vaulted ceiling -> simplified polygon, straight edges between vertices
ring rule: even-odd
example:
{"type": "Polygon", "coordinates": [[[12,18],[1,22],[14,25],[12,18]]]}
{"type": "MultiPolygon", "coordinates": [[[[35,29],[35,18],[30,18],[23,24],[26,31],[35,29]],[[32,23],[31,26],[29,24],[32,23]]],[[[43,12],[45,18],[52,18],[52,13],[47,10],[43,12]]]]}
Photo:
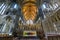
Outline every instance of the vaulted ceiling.
{"type": "Polygon", "coordinates": [[[27,20],[35,20],[37,16],[38,10],[38,6],[40,2],[37,2],[40,0],[20,0],[22,1],[19,0],[17,1],[18,3],[21,7],[22,12],[23,16],[27,22],[27,20]]]}

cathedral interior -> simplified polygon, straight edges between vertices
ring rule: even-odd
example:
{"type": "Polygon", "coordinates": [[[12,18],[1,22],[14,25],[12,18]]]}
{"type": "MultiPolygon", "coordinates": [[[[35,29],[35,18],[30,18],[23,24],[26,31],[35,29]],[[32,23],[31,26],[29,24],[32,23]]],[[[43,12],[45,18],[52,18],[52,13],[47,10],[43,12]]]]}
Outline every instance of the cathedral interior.
{"type": "Polygon", "coordinates": [[[60,40],[60,0],[0,0],[0,40],[60,40]]]}

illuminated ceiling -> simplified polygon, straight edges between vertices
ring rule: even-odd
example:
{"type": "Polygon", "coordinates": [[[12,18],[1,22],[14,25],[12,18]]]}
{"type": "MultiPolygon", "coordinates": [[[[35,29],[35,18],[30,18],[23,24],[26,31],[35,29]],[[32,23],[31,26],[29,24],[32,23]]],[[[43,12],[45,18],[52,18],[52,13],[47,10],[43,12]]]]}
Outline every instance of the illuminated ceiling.
{"type": "MultiPolygon", "coordinates": [[[[24,4],[22,8],[23,15],[26,21],[27,20],[35,20],[35,19],[37,15],[38,9],[36,5],[36,4],[30,2],[25,4],[24,4]]],[[[29,1],[36,2],[36,0],[26,0],[25,2],[29,1]]]]}
{"type": "Polygon", "coordinates": [[[31,3],[26,3],[28,4],[25,4],[22,8],[23,15],[26,21],[27,20],[34,20],[37,15],[38,9],[36,5],[31,3]]]}
{"type": "MultiPolygon", "coordinates": [[[[22,7],[21,6],[22,14],[23,14],[23,17],[25,21],[30,20],[34,21],[36,18],[38,13],[38,8],[36,4],[37,0],[23,0],[23,2],[21,4],[23,4],[22,7]],[[23,4],[24,2],[25,4],[23,4]]],[[[20,4],[20,3],[19,4],[20,4]]]]}

